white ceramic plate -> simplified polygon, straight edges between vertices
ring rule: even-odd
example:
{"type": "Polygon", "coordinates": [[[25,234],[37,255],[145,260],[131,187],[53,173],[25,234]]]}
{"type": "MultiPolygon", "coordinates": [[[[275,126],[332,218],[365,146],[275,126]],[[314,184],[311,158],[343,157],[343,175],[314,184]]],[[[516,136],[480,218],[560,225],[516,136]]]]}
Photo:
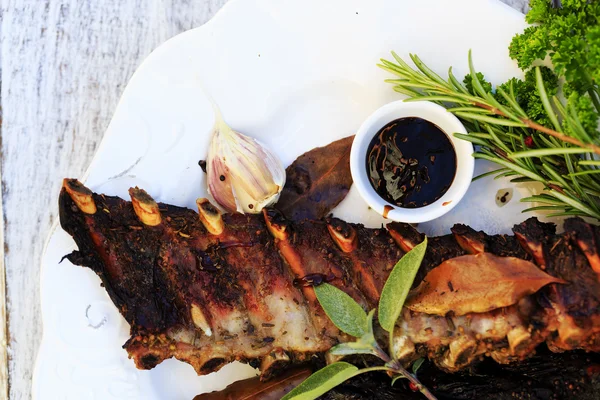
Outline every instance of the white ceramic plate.
{"type": "MultiPolygon", "coordinates": [[[[511,37],[526,26],[521,14],[494,0],[327,0],[294,1],[232,0],[206,25],[173,38],[154,51],[132,77],[85,179],[87,186],[98,192],[127,197],[127,188],[136,185],[146,189],[156,200],[194,208],[194,199],[206,195],[204,177],[197,163],[205,157],[213,115],[202,86],[216,99],[227,122],[237,130],[256,137],[271,146],[287,165],[302,152],[354,133],[364,118],[383,103],[400,98],[383,80],[389,75],[374,66],[380,57],[388,57],[392,48],[405,58],[409,52],[417,53],[429,66],[443,74],[451,64],[458,77],[467,71],[467,51],[472,48],[476,67],[495,83],[520,73],[506,52],[511,37]]],[[[170,359],[151,371],[137,371],[121,346],[128,337],[128,326],[109,299],[93,271],[57,261],[76,247],[70,237],[59,228],[51,234],[42,263],[41,292],[44,333],[33,380],[34,399],[190,399],[201,392],[221,389],[232,381],[256,374],[252,368],[240,364],[228,366],[216,374],[198,378],[190,366],[170,359]]],[[[493,198],[498,189],[511,186],[506,182],[485,180],[476,182],[458,206],[442,218],[421,226],[428,234],[446,233],[456,221],[493,233],[508,232],[512,225],[524,219],[518,199],[524,194],[516,191],[511,203],[498,209],[493,198]]],[[[384,222],[369,209],[353,189],[334,214],[344,219],[376,226],[384,222]]],[[[479,164],[476,173],[491,167],[479,164]]]]}

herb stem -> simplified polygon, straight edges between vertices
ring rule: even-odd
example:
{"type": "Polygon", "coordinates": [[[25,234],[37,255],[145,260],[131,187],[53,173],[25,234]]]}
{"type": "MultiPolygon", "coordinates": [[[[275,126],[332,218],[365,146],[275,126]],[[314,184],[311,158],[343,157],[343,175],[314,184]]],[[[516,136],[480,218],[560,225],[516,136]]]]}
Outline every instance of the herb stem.
{"type": "Polygon", "coordinates": [[[388,350],[391,355],[391,359],[390,357],[388,357],[388,361],[385,362],[389,362],[392,360],[396,363],[398,362],[395,351],[394,352],[393,341],[393,334],[395,327],[395,325],[392,329],[392,331],[388,333],[389,344],[388,345],[388,350]]]}
{"type": "Polygon", "coordinates": [[[437,400],[437,398],[417,379],[415,375],[414,375],[409,372],[404,368],[396,361],[393,362],[396,363],[395,368],[393,368],[395,373],[402,375],[408,379],[413,385],[417,387],[422,394],[429,400],[437,400]]]}
{"type": "Polygon", "coordinates": [[[595,90],[591,89],[588,92],[591,99],[594,105],[598,112],[600,112],[600,101],[598,98],[598,94],[595,90]]]}
{"type": "Polygon", "coordinates": [[[386,352],[382,350],[380,346],[375,342],[372,345],[373,348],[376,356],[386,363],[386,365],[392,361],[390,357],[386,352]]]}
{"type": "MultiPolygon", "coordinates": [[[[429,400],[437,400],[437,398],[412,374],[398,364],[397,364],[392,367],[387,365],[385,366],[380,366],[370,367],[358,370],[353,376],[356,376],[364,373],[378,371],[383,371],[390,372],[401,375],[405,377],[429,400]]],[[[396,361],[393,362],[396,363],[396,361]]]]}
{"type": "Polygon", "coordinates": [[[531,128],[544,133],[548,135],[552,136],[560,140],[571,144],[589,149],[596,154],[600,155],[600,147],[590,143],[588,144],[582,142],[574,138],[541,125],[530,120],[525,118],[521,118],[521,121],[531,128]]]}
{"type": "MultiPolygon", "coordinates": [[[[577,146],[586,148],[599,155],[600,155],[600,146],[597,146],[591,143],[584,143],[572,137],[546,127],[524,117],[519,117],[519,120],[528,127],[535,130],[556,138],[560,140],[577,146]]],[[[490,105],[480,102],[473,102],[471,104],[477,107],[483,108],[499,116],[508,117],[500,110],[490,105]]],[[[598,105],[600,108],[600,103],[598,105]]]]}
{"type": "Polygon", "coordinates": [[[377,371],[396,372],[398,372],[396,370],[388,366],[375,366],[373,367],[363,368],[357,371],[357,372],[355,376],[363,373],[377,371]]]}
{"type": "Polygon", "coordinates": [[[579,70],[582,72],[584,79],[586,82],[590,87],[591,88],[587,91],[597,111],[600,112],[600,102],[598,98],[598,91],[597,93],[598,88],[599,87],[595,86],[594,81],[591,75],[587,69],[583,69],[583,68],[579,70]]]}

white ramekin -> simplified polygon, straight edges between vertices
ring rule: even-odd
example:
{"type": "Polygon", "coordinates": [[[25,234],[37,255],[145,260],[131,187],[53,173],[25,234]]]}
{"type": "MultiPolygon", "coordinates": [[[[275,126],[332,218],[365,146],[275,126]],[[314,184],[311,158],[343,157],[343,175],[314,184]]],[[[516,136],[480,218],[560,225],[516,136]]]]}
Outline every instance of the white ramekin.
{"type": "Polygon", "coordinates": [[[370,207],[384,216],[384,207],[392,207],[392,210],[387,212],[387,218],[395,221],[413,223],[429,221],[439,217],[446,213],[456,206],[466,192],[471,182],[474,169],[473,147],[470,142],[454,137],[453,133],[467,133],[461,122],[451,113],[441,106],[428,101],[406,102],[401,100],[386,104],[374,112],[363,122],[356,135],[351,150],[350,163],[353,180],[360,194],[370,207]],[[378,131],[391,121],[406,117],[418,117],[426,120],[436,125],[447,135],[454,147],[457,158],[457,168],[455,178],[446,193],[438,200],[426,206],[418,208],[402,208],[392,204],[380,197],[370,183],[367,175],[366,158],[369,144],[378,131]]]}

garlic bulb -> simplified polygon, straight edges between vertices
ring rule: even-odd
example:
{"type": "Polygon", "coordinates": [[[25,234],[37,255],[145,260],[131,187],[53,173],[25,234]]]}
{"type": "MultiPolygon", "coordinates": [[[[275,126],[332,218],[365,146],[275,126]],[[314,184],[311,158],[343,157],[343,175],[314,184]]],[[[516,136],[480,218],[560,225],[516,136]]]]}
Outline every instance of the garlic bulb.
{"type": "Polygon", "coordinates": [[[213,104],[215,111],[215,124],[206,162],[208,190],[216,202],[227,211],[232,212],[237,211],[241,213],[259,213],[263,208],[276,201],[285,183],[285,171],[280,160],[269,150],[255,139],[242,134],[231,129],[224,121],[217,107],[213,104]]]}

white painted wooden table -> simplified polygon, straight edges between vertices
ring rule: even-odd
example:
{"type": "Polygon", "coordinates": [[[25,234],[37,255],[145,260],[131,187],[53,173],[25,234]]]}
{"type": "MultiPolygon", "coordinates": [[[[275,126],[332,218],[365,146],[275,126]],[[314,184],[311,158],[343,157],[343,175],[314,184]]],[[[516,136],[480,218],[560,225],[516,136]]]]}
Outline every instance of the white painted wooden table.
{"type": "MultiPolygon", "coordinates": [[[[157,46],[174,35],[203,24],[228,0],[1,0],[0,19],[1,145],[0,149],[2,188],[0,207],[3,212],[0,253],[0,398],[27,399],[31,397],[31,381],[33,366],[41,335],[39,296],[39,264],[46,236],[57,215],[56,203],[62,177],[80,177],[92,158],[127,82],[139,64],[157,46]],[[6,297],[6,315],[2,305],[6,297]]],[[[526,0],[501,0],[520,10],[526,8],[526,0]]]]}

